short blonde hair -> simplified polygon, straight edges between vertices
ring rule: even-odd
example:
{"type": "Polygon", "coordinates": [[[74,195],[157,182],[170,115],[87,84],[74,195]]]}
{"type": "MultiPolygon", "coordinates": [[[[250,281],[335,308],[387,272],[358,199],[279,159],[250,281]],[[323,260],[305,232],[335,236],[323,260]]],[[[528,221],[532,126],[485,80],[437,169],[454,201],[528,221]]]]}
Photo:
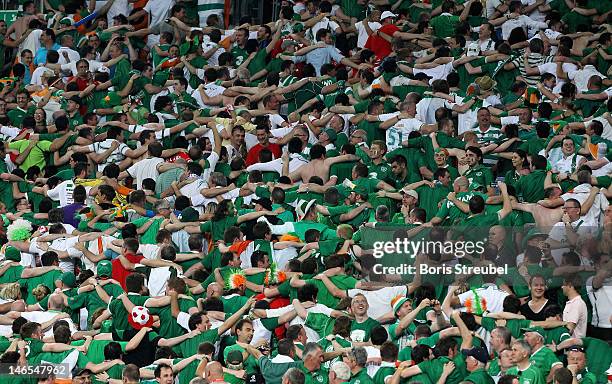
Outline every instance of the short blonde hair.
{"type": "Polygon", "coordinates": [[[19,298],[20,290],[20,284],[18,283],[9,283],[11,284],[6,284],[1,286],[0,289],[0,298],[4,300],[16,300],[19,298]]]}

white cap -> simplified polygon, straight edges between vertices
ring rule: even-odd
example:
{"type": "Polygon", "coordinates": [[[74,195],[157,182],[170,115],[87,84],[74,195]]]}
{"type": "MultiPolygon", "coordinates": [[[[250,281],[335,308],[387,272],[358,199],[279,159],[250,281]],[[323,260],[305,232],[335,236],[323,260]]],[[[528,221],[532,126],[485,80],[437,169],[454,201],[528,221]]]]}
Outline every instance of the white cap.
{"type": "Polygon", "coordinates": [[[417,192],[413,189],[409,189],[405,187],[400,190],[400,193],[403,193],[413,197],[416,199],[420,198],[419,197],[418,192],[417,192]]]}
{"type": "Polygon", "coordinates": [[[386,18],[397,18],[397,15],[389,11],[384,11],[381,15],[380,19],[383,20],[386,18]]]}

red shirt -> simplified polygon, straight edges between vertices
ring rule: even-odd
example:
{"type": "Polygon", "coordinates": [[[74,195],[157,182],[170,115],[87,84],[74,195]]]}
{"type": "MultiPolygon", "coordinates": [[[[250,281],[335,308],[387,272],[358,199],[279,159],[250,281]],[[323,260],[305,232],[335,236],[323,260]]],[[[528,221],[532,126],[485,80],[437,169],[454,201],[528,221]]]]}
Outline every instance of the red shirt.
{"type": "Polygon", "coordinates": [[[247,154],[246,160],[245,162],[247,166],[254,164],[259,162],[259,155],[260,151],[266,148],[272,152],[274,159],[281,158],[282,155],[281,148],[278,144],[270,143],[265,147],[259,143],[252,147],[247,154]]]}
{"type": "MultiPolygon", "coordinates": [[[[378,59],[382,59],[390,55],[392,51],[392,47],[391,43],[379,36],[373,34],[369,36],[367,41],[365,45],[365,48],[372,50],[376,55],[378,59]]],[[[398,27],[392,24],[388,24],[383,26],[378,30],[381,32],[392,37],[394,33],[400,31],[398,27]]]]}
{"type": "Polygon", "coordinates": [[[180,152],[175,155],[171,157],[167,160],[167,162],[172,163],[176,162],[179,159],[183,159],[189,162],[191,159],[187,153],[183,152],[180,152]]]}
{"type": "MultiPolygon", "coordinates": [[[[127,292],[126,281],[127,276],[129,276],[132,272],[124,268],[119,258],[117,258],[112,261],[112,278],[120,283],[121,287],[127,292]]],[[[126,254],[124,255],[131,263],[135,264],[139,263],[145,257],[139,253],[138,255],[132,254],[126,254]]]]}

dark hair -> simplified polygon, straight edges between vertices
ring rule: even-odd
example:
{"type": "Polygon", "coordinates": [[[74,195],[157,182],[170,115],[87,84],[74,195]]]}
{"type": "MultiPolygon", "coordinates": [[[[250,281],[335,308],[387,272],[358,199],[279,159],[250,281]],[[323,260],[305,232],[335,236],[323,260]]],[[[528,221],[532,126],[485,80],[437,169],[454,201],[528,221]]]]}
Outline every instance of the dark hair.
{"type": "MultiPolygon", "coordinates": [[[[155,378],[161,378],[161,373],[163,369],[170,369],[172,372],[172,367],[167,364],[163,363],[160,363],[155,369],[154,374],[155,378]]],[[[174,372],[173,375],[174,377],[174,372]]]]}

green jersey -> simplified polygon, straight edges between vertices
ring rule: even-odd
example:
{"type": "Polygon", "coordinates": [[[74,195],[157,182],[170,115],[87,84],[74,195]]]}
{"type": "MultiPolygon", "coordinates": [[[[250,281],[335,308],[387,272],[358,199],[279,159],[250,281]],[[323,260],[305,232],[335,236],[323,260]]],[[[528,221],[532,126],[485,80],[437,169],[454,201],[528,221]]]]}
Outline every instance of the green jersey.
{"type": "Polygon", "coordinates": [[[484,188],[485,190],[492,185],[493,179],[493,175],[490,169],[481,164],[479,164],[472,168],[467,170],[464,175],[468,179],[469,185],[469,190],[474,190],[478,188],[484,188]]]}
{"type": "Polygon", "coordinates": [[[508,370],[507,374],[518,376],[520,384],[545,384],[546,382],[545,378],[542,373],[534,364],[530,364],[528,368],[524,370],[520,371],[517,367],[513,367],[508,370]]]}
{"type": "Polygon", "coordinates": [[[433,383],[436,383],[442,375],[443,367],[447,362],[452,361],[455,363],[455,368],[448,377],[445,384],[457,384],[464,380],[467,375],[467,372],[464,355],[460,353],[452,360],[445,356],[440,357],[425,361],[422,362],[417,365],[423,373],[425,373],[433,383]]]}
{"type": "Polygon", "coordinates": [[[527,175],[521,176],[515,184],[515,188],[518,195],[519,200],[529,203],[535,203],[545,198],[544,191],[544,184],[547,173],[545,170],[535,170],[527,175]]]}
{"type": "MultiPolygon", "coordinates": [[[[330,293],[322,281],[320,280],[311,279],[305,281],[314,285],[318,288],[317,301],[319,303],[327,306],[333,309],[337,306],[340,300],[332,295],[330,293]]],[[[338,275],[330,277],[331,282],[337,287],[342,290],[354,289],[358,281],[354,277],[346,275],[338,275]]]]}
{"type": "Polygon", "coordinates": [[[477,369],[469,374],[464,380],[464,381],[473,383],[474,384],[495,384],[495,382],[489,374],[483,369],[477,369]]]}
{"type": "Polygon", "coordinates": [[[542,373],[544,377],[548,377],[548,375],[552,367],[556,365],[562,364],[555,355],[553,351],[548,348],[544,346],[537,350],[532,353],[529,359],[535,366],[539,368],[542,373]]]}
{"type": "Polygon", "coordinates": [[[188,357],[198,353],[198,348],[201,343],[208,342],[214,344],[219,337],[218,330],[216,329],[211,329],[200,334],[194,337],[188,339],[180,343],[177,348],[180,352],[183,357],[188,357]]]}
{"type": "Polygon", "coordinates": [[[374,384],[373,380],[370,377],[367,373],[367,369],[366,368],[362,368],[359,372],[353,375],[352,376],[350,380],[349,384],[374,384]]]}

